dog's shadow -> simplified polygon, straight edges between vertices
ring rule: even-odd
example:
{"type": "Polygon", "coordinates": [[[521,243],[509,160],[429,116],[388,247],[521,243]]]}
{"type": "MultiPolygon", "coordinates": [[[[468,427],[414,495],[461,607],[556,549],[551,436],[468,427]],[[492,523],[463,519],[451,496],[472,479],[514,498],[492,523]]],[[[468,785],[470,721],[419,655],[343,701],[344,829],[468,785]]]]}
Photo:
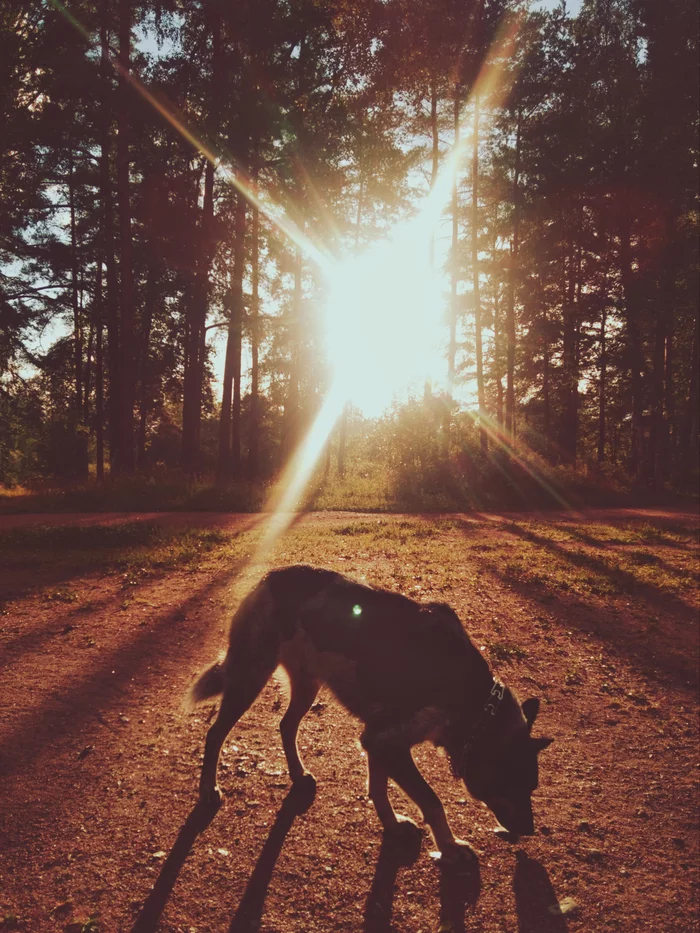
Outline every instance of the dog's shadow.
{"type": "MultiPolygon", "coordinates": [[[[297,816],[307,811],[315,799],[315,786],[292,787],[283,802],[230,924],[228,933],[253,933],[259,929],[270,881],[283,846],[297,816]]],[[[211,823],[218,810],[218,806],[207,806],[198,803],[186,820],[132,928],[130,933],[154,933],[183,866],[197,838],[211,823]]],[[[365,904],[363,933],[390,933],[394,894],[399,870],[414,863],[420,854],[421,844],[420,837],[400,843],[386,836],[381,845],[372,885],[365,904]]],[[[440,921],[455,933],[463,933],[466,909],[475,904],[480,892],[480,875],[478,859],[474,856],[456,864],[439,862],[440,921]]]]}
{"type": "Polygon", "coordinates": [[[566,919],[559,909],[558,899],[545,868],[540,862],[519,851],[516,856],[517,860],[513,883],[518,921],[518,933],[566,933],[568,926],[566,919]]]}
{"type": "Polygon", "coordinates": [[[156,930],[158,922],[183,866],[197,838],[210,824],[219,809],[218,805],[206,805],[200,802],[194,808],[186,819],[174,844],[161,869],[160,873],[140,911],[130,933],[152,933],[156,930]]]}
{"type": "MultiPolygon", "coordinates": [[[[292,786],[285,798],[237,909],[230,924],[229,933],[244,933],[258,929],[271,876],[285,840],[297,816],[309,809],[315,797],[315,786],[292,786]]],[[[166,904],[184,864],[197,838],[211,823],[219,807],[198,803],[187,818],[132,928],[130,933],[154,933],[166,904]]]]}
{"type": "MultiPolygon", "coordinates": [[[[385,837],[381,846],[373,880],[365,905],[363,933],[392,933],[392,910],[397,876],[400,869],[414,863],[420,854],[421,844],[419,837],[409,843],[400,843],[389,837],[385,837]]],[[[480,874],[478,858],[468,855],[465,860],[455,863],[439,861],[440,924],[454,933],[464,933],[466,909],[475,905],[480,893],[480,874]]]]}
{"type": "Polygon", "coordinates": [[[315,785],[292,786],[284,800],[247,885],[240,903],[231,921],[228,933],[252,933],[259,929],[268,888],[275,866],[286,838],[297,816],[309,809],[315,798],[316,789],[315,785]]]}

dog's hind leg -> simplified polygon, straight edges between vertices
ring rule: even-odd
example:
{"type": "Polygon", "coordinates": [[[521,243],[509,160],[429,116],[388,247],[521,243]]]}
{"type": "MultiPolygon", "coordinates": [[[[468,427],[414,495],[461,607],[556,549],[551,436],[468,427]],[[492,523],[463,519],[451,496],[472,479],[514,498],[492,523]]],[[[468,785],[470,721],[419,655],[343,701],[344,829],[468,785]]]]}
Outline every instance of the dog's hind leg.
{"type": "Polygon", "coordinates": [[[311,707],[318,693],[319,685],[317,681],[309,675],[295,670],[288,671],[290,679],[291,696],[288,708],[280,723],[280,731],[284,750],[292,782],[296,785],[307,783],[311,786],[315,785],[315,778],[305,769],[300,757],[297,744],[297,735],[299,726],[303,718],[311,707]]]}
{"type": "Polygon", "coordinates": [[[251,670],[233,669],[227,682],[217,717],[207,733],[199,793],[201,802],[212,804],[221,800],[221,794],[216,784],[216,775],[219,756],[223,744],[231,729],[252,704],[261,691],[274,669],[274,662],[255,671],[251,670]]]}

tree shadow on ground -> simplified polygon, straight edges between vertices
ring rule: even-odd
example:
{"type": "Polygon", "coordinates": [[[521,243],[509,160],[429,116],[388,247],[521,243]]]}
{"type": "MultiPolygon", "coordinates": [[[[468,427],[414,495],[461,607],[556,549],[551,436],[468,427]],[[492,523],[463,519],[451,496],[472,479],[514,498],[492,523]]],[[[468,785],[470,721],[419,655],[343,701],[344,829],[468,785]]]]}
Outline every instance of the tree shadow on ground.
{"type": "Polygon", "coordinates": [[[153,665],[188,656],[184,652],[190,650],[192,631],[177,622],[194,608],[203,605],[212,594],[227,585],[241,568],[234,566],[219,574],[178,605],[170,607],[148,628],[143,629],[128,641],[100,655],[100,663],[93,666],[81,677],[67,681],[64,686],[53,691],[51,695],[19,716],[0,741],[0,774],[4,779],[31,768],[36,757],[48,747],[48,739],[54,749],[58,740],[68,735],[79,735],[83,725],[119,702],[128,686],[146,676],[153,665]]]}
{"type": "Polygon", "coordinates": [[[519,851],[516,856],[517,860],[513,883],[518,921],[518,933],[566,933],[568,925],[559,907],[559,902],[546,870],[540,862],[519,851]]]}
{"type": "Polygon", "coordinates": [[[142,907],[130,933],[153,933],[156,929],[161,916],[183,866],[197,838],[211,823],[218,810],[218,806],[205,805],[198,803],[191,812],[184,823],[176,840],[161,869],[160,873],[142,907]]]}
{"type": "Polygon", "coordinates": [[[120,600],[120,594],[113,594],[104,598],[70,608],[55,621],[41,625],[29,631],[22,631],[13,638],[7,638],[0,648],[0,668],[6,672],[11,665],[24,661],[28,654],[40,654],[46,650],[46,643],[51,640],[69,634],[80,627],[80,621],[89,618],[89,614],[105,610],[112,604],[117,604],[120,600]]]}
{"type": "MultiPolygon", "coordinates": [[[[650,636],[629,614],[619,613],[611,602],[605,612],[596,602],[590,602],[570,591],[563,593],[540,579],[523,579],[509,573],[494,560],[474,554],[474,560],[483,571],[532,604],[544,604],[556,621],[567,629],[574,627],[590,634],[612,645],[616,651],[628,658],[646,675],[661,683],[670,678],[676,686],[697,688],[698,671],[694,662],[697,650],[694,640],[697,613],[685,603],[653,586],[640,583],[627,596],[644,603],[645,609],[656,607],[667,628],[673,627],[673,637],[650,636]]],[[[572,554],[554,542],[509,523],[504,530],[544,548],[559,557],[607,577],[615,572],[593,556],[572,554]]],[[[633,575],[627,573],[626,583],[632,588],[633,575]]]]}
{"type": "Polygon", "coordinates": [[[639,578],[633,573],[618,566],[612,567],[603,560],[591,554],[571,551],[543,535],[521,527],[515,521],[507,525],[505,530],[511,534],[548,551],[557,557],[575,566],[589,571],[607,580],[623,593],[642,600],[651,605],[670,608],[685,620],[695,619],[697,610],[673,594],[639,578]]]}
{"type": "Polygon", "coordinates": [[[249,880],[239,905],[234,914],[230,924],[228,933],[253,933],[259,929],[268,889],[273,872],[285,840],[297,816],[307,811],[315,800],[316,786],[304,784],[300,786],[293,786],[285,798],[280,809],[249,880]]]}

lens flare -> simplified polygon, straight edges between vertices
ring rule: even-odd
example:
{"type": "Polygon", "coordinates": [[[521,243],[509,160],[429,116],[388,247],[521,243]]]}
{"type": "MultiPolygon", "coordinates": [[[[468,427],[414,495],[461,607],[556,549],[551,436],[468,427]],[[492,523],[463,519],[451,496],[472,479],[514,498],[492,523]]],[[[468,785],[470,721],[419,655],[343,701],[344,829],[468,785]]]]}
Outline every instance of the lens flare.
{"type": "MultiPolygon", "coordinates": [[[[393,231],[392,236],[363,255],[338,263],[327,248],[314,243],[271,196],[261,192],[227,150],[207,143],[175,109],[150,90],[111,53],[107,55],[114,70],[186,140],[217,168],[220,178],[233,186],[312,261],[317,265],[329,283],[328,336],[331,359],[335,369],[334,382],[306,437],[286,466],[266,506],[267,518],[258,547],[238,576],[231,597],[232,604],[243,598],[261,578],[275,544],[296,519],[312,472],[348,397],[370,412],[383,409],[398,386],[435,368],[432,358],[440,299],[430,256],[430,243],[441,215],[450,198],[453,175],[471,142],[467,103],[458,141],[441,167],[431,191],[414,219],[393,231]]],[[[514,17],[505,19],[471,92],[493,109],[503,104],[514,76],[513,51],[521,19],[514,17]]],[[[565,506],[566,504],[536,470],[522,458],[497,426],[487,424],[488,435],[565,506]]],[[[59,0],[48,0],[98,53],[90,33],[59,0]]],[[[353,616],[362,614],[360,605],[352,607],[353,616]]]]}

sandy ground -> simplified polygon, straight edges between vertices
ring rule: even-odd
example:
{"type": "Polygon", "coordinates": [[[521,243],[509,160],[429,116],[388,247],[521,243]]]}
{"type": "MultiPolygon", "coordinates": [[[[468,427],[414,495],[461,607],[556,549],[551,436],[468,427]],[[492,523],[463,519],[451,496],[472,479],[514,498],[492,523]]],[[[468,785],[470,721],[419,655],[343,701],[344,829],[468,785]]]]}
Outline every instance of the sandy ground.
{"type": "MultiPolygon", "coordinates": [[[[274,680],[233,731],[222,755],[220,781],[227,799],[214,817],[193,807],[209,707],[187,714],[180,702],[196,671],[216,657],[224,644],[237,568],[210,561],[146,578],[128,590],[118,572],[74,575],[37,563],[0,573],[0,930],[88,932],[161,930],[173,933],[332,931],[430,933],[463,931],[685,933],[698,929],[698,653],[697,590],[667,591],[640,582],[639,588],[583,598],[507,575],[502,552],[513,538],[512,516],[451,516],[449,527],[434,517],[381,516],[382,523],[405,523],[407,543],[393,550],[380,541],[367,543],[343,531],[354,521],[378,521],[378,517],[319,512],[305,517],[300,526],[319,535],[285,545],[278,562],[304,561],[336,568],[369,582],[453,604],[477,645],[503,645],[494,668],[521,696],[538,695],[543,703],[535,731],[556,741],[541,757],[541,785],[535,796],[537,834],[513,847],[493,834],[494,819],[452,777],[446,762],[431,746],[416,749],[416,761],[441,795],[456,833],[472,843],[476,857],[460,870],[441,866],[426,834],[420,852],[398,849],[384,841],[367,795],[358,724],[326,694],[301,725],[300,748],[319,785],[316,799],[306,811],[289,792],[278,728],[284,696],[274,680]],[[410,522],[437,524],[430,548],[415,541],[410,522]]],[[[0,531],[27,523],[108,523],[127,519],[218,526],[233,533],[248,528],[255,517],[199,513],[1,516],[0,531]]],[[[550,513],[538,521],[575,523],[583,533],[598,523],[697,524],[697,516],[666,512],[598,510],[578,516],[550,513]]],[[[553,553],[579,562],[584,554],[612,557],[627,546],[593,538],[579,548],[549,543],[553,553]]],[[[697,548],[668,539],[654,544],[653,558],[677,569],[697,548]]],[[[397,791],[396,808],[417,816],[397,791]]]]}

